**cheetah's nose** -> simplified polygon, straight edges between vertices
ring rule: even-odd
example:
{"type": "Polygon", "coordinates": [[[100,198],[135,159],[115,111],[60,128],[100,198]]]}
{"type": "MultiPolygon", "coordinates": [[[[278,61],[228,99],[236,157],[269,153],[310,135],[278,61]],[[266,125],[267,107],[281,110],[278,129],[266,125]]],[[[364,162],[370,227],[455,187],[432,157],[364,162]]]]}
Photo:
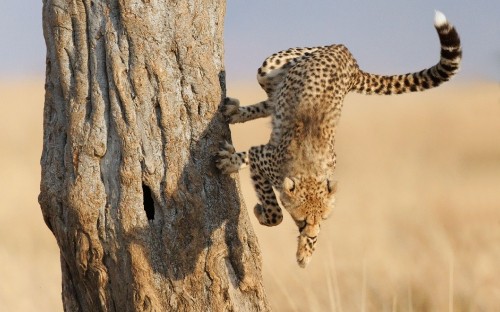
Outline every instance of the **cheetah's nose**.
{"type": "Polygon", "coordinates": [[[320,228],[319,224],[307,224],[301,233],[309,237],[315,237],[319,234],[320,230],[320,228]]]}

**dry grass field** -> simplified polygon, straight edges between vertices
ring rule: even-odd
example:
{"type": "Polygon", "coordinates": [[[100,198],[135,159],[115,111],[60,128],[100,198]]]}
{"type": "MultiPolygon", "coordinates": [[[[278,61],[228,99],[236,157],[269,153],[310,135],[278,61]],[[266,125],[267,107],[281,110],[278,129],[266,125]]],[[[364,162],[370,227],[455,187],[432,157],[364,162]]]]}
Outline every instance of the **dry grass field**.
{"type": "MultiPolygon", "coordinates": [[[[346,99],[337,139],[337,176],[339,187],[336,210],[322,228],[315,255],[306,270],[299,268],[295,261],[296,229],[287,214],[282,225],[271,229],[260,226],[250,212],[263,254],[265,282],[269,299],[275,311],[500,311],[500,85],[491,83],[453,83],[448,86],[422,93],[389,97],[350,95],[346,99]]],[[[0,83],[0,152],[0,311],[61,311],[58,250],[53,238],[43,222],[37,199],[39,187],[39,161],[42,134],[43,82],[4,82],[0,83]]],[[[235,146],[239,149],[266,142],[271,127],[266,119],[232,127],[235,146]]],[[[263,97],[255,82],[249,85],[229,85],[229,95],[248,103],[256,101],[263,97]]],[[[256,200],[247,171],[240,176],[247,207],[251,210],[256,200]]]]}
{"type": "Polygon", "coordinates": [[[31,81],[0,81],[0,114],[3,118],[0,124],[0,278],[0,311],[62,311],[60,278],[59,255],[55,240],[43,221],[42,215],[36,199],[39,191],[40,173],[39,161],[42,145],[42,118],[44,90],[42,80],[31,81]]]}

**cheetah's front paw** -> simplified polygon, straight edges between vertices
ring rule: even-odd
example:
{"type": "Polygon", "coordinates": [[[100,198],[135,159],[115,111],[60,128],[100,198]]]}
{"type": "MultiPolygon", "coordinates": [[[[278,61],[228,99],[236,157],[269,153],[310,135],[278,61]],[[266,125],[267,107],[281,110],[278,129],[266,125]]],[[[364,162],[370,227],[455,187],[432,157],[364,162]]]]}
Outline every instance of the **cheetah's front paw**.
{"type": "Polygon", "coordinates": [[[239,113],[240,103],[238,99],[226,97],[223,104],[221,107],[221,112],[226,119],[228,123],[232,124],[235,123],[239,122],[239,113]]]}
{"type": "Polygon", "coordinates": [[[297,261],[300,267],[304,268],[307,266],[310,261],[312,257],[312,255],[315,249],[315,245],[317,241],[317,237],[308,237],[307,235],[303,235],[301,234],[298,238],[298,247],[297,251],[296,256],[297,261]]]}
{"type": "Polygon", "coordinates": [[[278,225],[282,222],[283,218],[283,216],[279,207],[271,207],[266,209],[260,204],[256,204],[254,208],[254,213],[256,217],[261,225],[270,226],[274,226],[278,225]]]}
{"type": "Polygon", "coordinates": [[[243,163],[244,163],[244,159],[242,159],[241,153],[236,153],[235,148],[231,144],[226,141],[221,146],[221,148],[217,154],[216,164],[217,168],[221,170],[225,174],[229,174],[237,171],[241,168],[243,163]]]}

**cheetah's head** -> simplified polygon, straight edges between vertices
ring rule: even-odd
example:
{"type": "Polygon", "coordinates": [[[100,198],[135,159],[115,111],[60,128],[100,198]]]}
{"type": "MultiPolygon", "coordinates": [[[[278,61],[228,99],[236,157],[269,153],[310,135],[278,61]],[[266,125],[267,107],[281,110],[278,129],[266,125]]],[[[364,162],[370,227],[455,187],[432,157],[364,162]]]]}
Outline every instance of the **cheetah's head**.
{"type": "Polygon", "coordinates": [[[297,259],[299,266],[304,267],[308,264],[314,251],[318,235],[320,231],[320,223],[328,217],[334,205],[337,186],[337,182],[325,177],[307,176],[299,176],[297,177],[286,177],[284,180],[280,199],[283,206],[290,214],[298,227],[300,233],[298,240],[297,259]]]}

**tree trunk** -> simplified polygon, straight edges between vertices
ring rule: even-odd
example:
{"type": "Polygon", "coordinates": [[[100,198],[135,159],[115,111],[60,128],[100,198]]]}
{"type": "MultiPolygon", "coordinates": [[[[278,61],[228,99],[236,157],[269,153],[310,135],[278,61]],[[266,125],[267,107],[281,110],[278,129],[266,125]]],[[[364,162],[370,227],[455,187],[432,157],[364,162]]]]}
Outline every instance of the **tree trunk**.
{"type": "Polygon", "coordinates": [[[47,50],[46,92],[44,115],[44,146],[41,160],[42,172],[40,201],[45,221],[57,239],[61,255],[63,304],[66,311],[265,311],[269,309],[262,285],[260,252],[239,192],[238,181],[220,174],[213,165],[213,156],[218,149],[219,142],[230,137],[228,127],[216,110],[224,97],[223,36],[224,0],[165,1],[135,0],[43,0],[43,24],[47,50]]]}

